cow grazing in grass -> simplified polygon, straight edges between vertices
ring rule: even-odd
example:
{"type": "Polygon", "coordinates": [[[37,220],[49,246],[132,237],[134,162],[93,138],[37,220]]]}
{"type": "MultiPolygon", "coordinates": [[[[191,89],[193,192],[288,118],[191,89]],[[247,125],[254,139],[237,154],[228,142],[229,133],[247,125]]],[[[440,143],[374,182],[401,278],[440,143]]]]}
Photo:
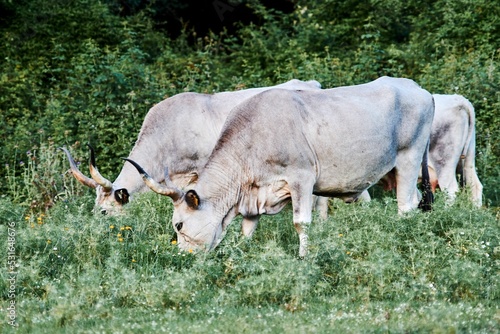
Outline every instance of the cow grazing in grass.
{"type": "MultiPolygon", "coordinates": [[[[184,93],[178,94],[159,103],[149,110],[142,125],[137,141],[129,156],[147,169],[156,180],[163,181],[163,170],[166,163],[171,167],[169,176],[178,187],[188,188],[196,182],[199,170],[203,167],[216,143],[224,122],[231,109],[246,99],[259,93],[272,88],[276,88],[304,90],[321,89],[320,83],[313,80],[306,82],[294,79],[276,86],[255,88],[231,92],[223,92],[214,94],[184,93]]],[[[125,164],[117,178],[114,182],[109,181],[100,174],[95,164],[94,152],[91,148],[91,161],[90,170],[92,179],[80,172],[69,151],[63,148],[69,160],[72,173],[79,182],[96,190],[97,195],[95,209],[104,213],[118,213],[134,194],[148,189],[134,168],[130,164],[125,164]]]]}
{"type": "MultiPolygon", "coordinates": [[[[462,186],[470,186],[471,201],[478,207],[482,207],[482,191],[483,187],[477,175],[475,167],[475,113],[473,105],[464,97],[460,95],[448,95],[434,94],[435,108],[435,114],[431,131],[428,164],[432,191],[435,192],[437,187],[447,193],[449,203],[453,202],[459,189],[459,183],[456,178],[457,172],[460,176],[462,186]]],[[[391,190],[396,188],[395,174],[391,172],[380,181],[385,190],[391,190]]],[[[326,211],[325,204],[321,203],[321,213],[326,211]]],[[[367,192],[364,200],[370,199],[367,192]]]]}
{"type": "Polygon", "coordinates": [[[416,186],[421,163],[427,190],[421,203],[428,210],[432,199],[427,170],[427,151],[434,110],[433,96],[409,79],[383,77],[369,83],[323,90],[297,91],[274,89],[263,92],[247,100],[233,109],[225,124],[217,143],[193,189],[184,192],[167,180],[165,185],[159,184],[137,164],[131,160],[150,187],[157,192],[171,197],[174,202],[173,225],[177,233],[178,245],[183,249],[212,250],[220,241],[227,226],[238,213],[247,218],[243,223],[243,231],[249,236],[254,232],[257,217],[263,214],[277,214],[291,199],[294,225],[300,237],[299,256],[305,256],[307,252],[307,228],[311,222],[313,194],[341,198],[356,198],[395,167],[398,185],[397,192],[398,209],[401,214],[418,207],[420,194],[416,186]]]}
{"type": "Polygon", "coordinates": [[[429,153],[429,167],[431,170],[431,184],[434,190],[438,186],[449,195],[450,199],[454,199],[459,188],[456,176],[457,171],[461,174],[465,185],[470,187],[472,200],[478,207],[482,206],[482,191],[483,187],[477,175],[475,167],[475,113],[473,105],[464,97],[460,95],[446,95],[434,94],[435,106],[435,114],[432,126],[429,153]]]}

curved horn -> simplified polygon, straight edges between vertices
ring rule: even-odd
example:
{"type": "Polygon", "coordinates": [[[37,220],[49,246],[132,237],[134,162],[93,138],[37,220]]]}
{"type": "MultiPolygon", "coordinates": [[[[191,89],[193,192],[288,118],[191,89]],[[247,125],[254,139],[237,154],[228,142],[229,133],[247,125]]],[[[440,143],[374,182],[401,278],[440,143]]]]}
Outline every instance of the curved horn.
{"type": "Polygon", "coordinates": [[[93,147],[89,144],[87,142],[87,146],[89,147],[91,155],[90,162],[90,173],[92,177],[92,178],[98,185],[102,186],[104,191],[108,191],[108,192],[112,190],[112,182],[103,177],[99,172],[96,166],[95,161],[95,155],[93,147]]]}
{"type": "Polygon", "coordinates": [[[141,175],[144,181],[149,188],[159,194],[171,197],[174,202],[181,198],[184,193],[175,186],[168,176],[168,169],[165,170],[165,186],[152,179],[144,170],[141,166],[134,161],[130,159],[126,158],[121,158],[131,163],[138,171],[141,175]]]}
{"type": "Polygon", "coordinates": [[[64,147],[60,147],[59,149],[63,151],[66,155],[69,161],[70,165],[70,170],[73,175],[78,181],[84,185],[94,189],[98,186],[97,182],[90,178],[86,176],[80,171],[79,170],[76,164],[69,151],[64,147]]]}

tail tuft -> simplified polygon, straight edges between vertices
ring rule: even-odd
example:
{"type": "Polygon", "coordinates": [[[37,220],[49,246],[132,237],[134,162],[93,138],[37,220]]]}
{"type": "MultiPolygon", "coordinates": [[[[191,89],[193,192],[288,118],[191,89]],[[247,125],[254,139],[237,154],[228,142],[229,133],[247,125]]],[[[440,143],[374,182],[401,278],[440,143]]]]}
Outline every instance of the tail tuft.
{"type": "Polygon", "coordinates": [[[424,154],[421,167],[422,169],[422,199],[417,207],[423,211],[432,211],[432,204],[434,201],[434,196],[432,192],[430,181],[430,177],[429,173],[427,160],[428,154],[428,149],[429,145],[428,143],[424,154]]]}

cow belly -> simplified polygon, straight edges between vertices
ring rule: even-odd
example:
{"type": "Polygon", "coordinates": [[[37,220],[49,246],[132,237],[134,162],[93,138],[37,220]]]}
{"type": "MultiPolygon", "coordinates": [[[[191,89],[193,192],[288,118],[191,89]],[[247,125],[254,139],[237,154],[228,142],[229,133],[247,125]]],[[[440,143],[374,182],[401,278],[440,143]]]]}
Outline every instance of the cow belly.
{"type": "Polygon", "coordinates": [[[335,197],[342,195],[347,195],[347,196],[359,194],[377,182],[395,166],[395,160],[396,154],[390,152],[390,148],[376,152],[372,152],[365,150],[360,150],[358,154],[354,151],[345,150],[351,154],[347,155],[339,155],[338,158],[329,164],[322,164],[320,170],[319,176],[314,187],[314,191],[318,193],[335,197]]]}
{"type": "Polygon", "coordinates": [[[326,197],[330,197],[339,198],[348,203],[355,201],[361,194],[363,192],[345,192],[341,193],[337,192],[323,192],[319,193],[315,191],[315,192],[312,193],[317,196],[326,197]]]}
{"type": "Polygon", "coordinates": [[[348,197],[355,197],[361,193],[376,182],[361,182],[357,184],[345,184],[341,186],[323,186],[320,184],[316,184],[313,190],[314,195],[322,196],[327,197],[337,197],[341,198],[348,197]]]}

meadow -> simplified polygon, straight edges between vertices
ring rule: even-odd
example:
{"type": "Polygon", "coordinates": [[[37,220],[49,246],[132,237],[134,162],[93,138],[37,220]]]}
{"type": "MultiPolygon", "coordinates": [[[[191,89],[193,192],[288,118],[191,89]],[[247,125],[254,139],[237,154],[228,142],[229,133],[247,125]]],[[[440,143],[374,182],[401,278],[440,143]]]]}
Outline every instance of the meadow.
{"type": "MultiPolygon", "coordinates": [[[[179,251],[170,221],[172,206],[170,199],[146,192],[127,207],[124,216],[93,215],[93,194],[58,201],[47,213],[27,215],[25,210],[4,199],[0,200],[0,218],[8,224],[0,225],[1,244],[9,244],[7,231],[15,231],[15,281],[6,270],[1,272],[0,287],[4,299],[11,284],[15,284],[15,330],[2,318],[3,332],[32,333],[135,333],[139,332],[250,333],[500,333],[500,228],[498,212],[476,208],[470,204],[464,191],[453,206],[447,206],[441,193],[437,194],[434,210],[429,213],[414,212],[404,216],[398,216],[394,194],[386,194],[368,203],[345,204],[337,200],[330,200],[330,217],[323,223],[316,216],[310,230],[310,251],[305,259],[298,258],[298,239],[292,223],[290,207],[276,216],[264,216],[253,238],[249,240],[240,235],[240,218],[233,222],[221,244],[210,254],[194,254],[179,251]]],[[[0,255],[4,260],[8,256],[6,247],[2,247],[0,255]]]]}

